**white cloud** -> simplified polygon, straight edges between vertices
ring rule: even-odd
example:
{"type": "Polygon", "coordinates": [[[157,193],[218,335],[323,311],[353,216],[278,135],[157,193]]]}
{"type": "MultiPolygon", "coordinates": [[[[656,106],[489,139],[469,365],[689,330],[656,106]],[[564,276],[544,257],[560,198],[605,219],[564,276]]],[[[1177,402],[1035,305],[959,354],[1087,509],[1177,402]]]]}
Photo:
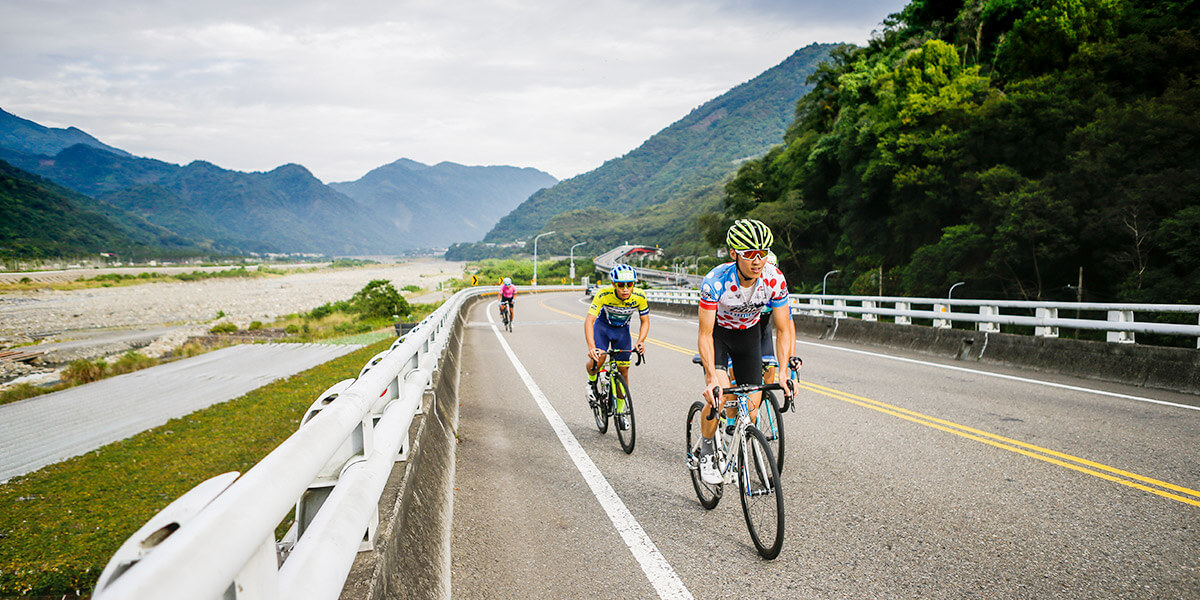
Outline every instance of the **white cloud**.
{"type": "Polygon", "coordinates": [[[887,15],[903,7],[901,0],[866,0],[838,3],[613,0],[584,3],[527,0],[296,2],[142,2],[134,0],[21,2],[0,0],[6,18],[0,31],[0,108],[47,125],[80,127],[104,141],[140,155],[182,163],[200,159],[238,170],[267,170],[288,162],[302,163],[325,181],[356,179],[370,169],[405,156],[419,161],[534,166],[565,179],[627,152],[693,108],[777,64],[796,49],[813,42],[863,42],[887,15]]]}

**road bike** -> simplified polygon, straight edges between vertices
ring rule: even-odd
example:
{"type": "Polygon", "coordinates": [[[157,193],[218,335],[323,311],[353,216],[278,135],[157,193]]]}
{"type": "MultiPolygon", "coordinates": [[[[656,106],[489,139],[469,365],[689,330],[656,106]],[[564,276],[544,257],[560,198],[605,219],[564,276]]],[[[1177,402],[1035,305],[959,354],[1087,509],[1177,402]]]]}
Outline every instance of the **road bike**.
{"type": "Polygon", "coordinates": [[[636,427],[633,404],[627,381],[615,367],[610,370],[616,355],[631,352],[637,355],[635,366],[644,363],[644,354],[635,350],[616,350],[610,349],[605,352],[610,358],[601,367],[598,373],[595,388],[597,397],[589,400],[599,432],[604,435],[608,429],[608,418],[612,416],[620,444],[626,454],[632,453],[636,440],[636,427]]]}
{"type": "MultiPolygon", "coordinates": [[[[784,410],[780,405],[776,396],[771,390],[782,388],[775,383],[776,388],[764,388],[754,421],[754,425],[762,432],[775,458],[777,467],[781,472],[784,467],[785,445],[785,432],[784,425],[781,415],[784,410]]],[[[727,428],[734,426],[728,417],[724,417],[725,421],[719,426],[727,428]]],[[[692,362],[701,366],[701,359],[699,354],[694,354],[692,362]]],[[[737,382],[732,380],[731,385],[737,386],[737,382]]],[[[764,362],[764,372],[769,366],[764,362]]],[[[785,403],[790,401],[785,394],[785,403]]]]}
{"type": "Polygon", "coordinates": [[[715,398],[731,393],[737,399],[724,402],[724,408],[736,407],[737,413],[732,431],[726,430],[723,424],[718,423],[718,434],[714,436],[716,466],[722,477],[722,483],[710,484],[703,481],[700,474],[699,448],[702,437],[701,429],[705,410],[712,419],[717,416],[715,410],[699,400],[689,408],[686,427],[686,460],[694,488],[701,505],[706,509],[713,509],[721,499],[725,485],[732,483],[736,474],[741,503],[750,537],[761,557],[770,560],[776,558],[782,548],[784,529],[784,503],[778,466],[765,435],[750,421],[749,395],[758,391],[782,389],[777,383],[714,388],[715,398]]]}
{"type": "Polygon", "coordinates": [[[508,332],[512,332],[512,328],[509,305],[502,300],[500,303],[500,310],[502,321],[502,325],[508,332]]]}

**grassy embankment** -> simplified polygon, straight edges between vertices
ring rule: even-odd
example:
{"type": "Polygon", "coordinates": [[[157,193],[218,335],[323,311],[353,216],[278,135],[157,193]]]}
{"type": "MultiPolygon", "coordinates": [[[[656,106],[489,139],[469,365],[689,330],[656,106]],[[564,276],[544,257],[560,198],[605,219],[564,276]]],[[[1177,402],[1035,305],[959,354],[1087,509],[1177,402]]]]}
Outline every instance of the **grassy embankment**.
{"type": "MultiPolygon", "coordinates": [[[[302,373],[275,382],[233,400],[191,414],[103,448],[42,469],[0,485],[0,591],[0,595],[75,595],[76,591],[90,592],[105,564],[123,541],[162,508],[202,481],[228,471],[245,472],[295,431],[305,409],[332,383],[355,376],[364,363],[392,342],[386,339],[302,373]]],[[[290,526],[290,517],[281,527],[290,526]]]]}

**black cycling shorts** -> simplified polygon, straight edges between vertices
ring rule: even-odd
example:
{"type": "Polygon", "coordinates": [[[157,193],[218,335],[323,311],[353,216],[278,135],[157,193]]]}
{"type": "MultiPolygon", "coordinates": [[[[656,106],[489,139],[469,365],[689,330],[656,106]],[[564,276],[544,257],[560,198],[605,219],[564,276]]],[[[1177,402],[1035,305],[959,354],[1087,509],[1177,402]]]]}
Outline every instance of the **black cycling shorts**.
{"type": "Polygon", "coordinates": [[[772,366],[777,366],[778,362],[775,355],[775,348],[773,332],[775,327],[771,313],[764,313],[755,327],[759,329],[760,333],[761,347],[761,354],[763,363],[772,366]]]}
{"type": "Polygon", "coordinates": [[[729,375],[740,385],[757,385],[762,383],[762,372],[763,358],[761,350],[761,331],[756,326],[745,329],[732,329],[716,326],[713,331],[714,351],[714,362],[717,369],[726,370],[726,364],[732,364],[733,372],[729,375]]]}

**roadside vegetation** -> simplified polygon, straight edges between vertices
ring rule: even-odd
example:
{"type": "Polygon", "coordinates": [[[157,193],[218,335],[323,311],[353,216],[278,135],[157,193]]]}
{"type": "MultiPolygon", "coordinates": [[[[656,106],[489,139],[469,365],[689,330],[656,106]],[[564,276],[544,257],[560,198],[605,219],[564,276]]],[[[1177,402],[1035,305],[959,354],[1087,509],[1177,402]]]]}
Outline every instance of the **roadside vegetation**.
{"type": "MultiPolygon", "coordinates": [[[[448,283],[456,290],[471,286],[472,275],[477,277],[479,285],[498,285],[506,277],[510,277],[515,285],[529,285],[533,277],[533,259],[486,259],[476,262],[472,262],[467,265],[464,276],[461,280],[454,280],[448,283]]],[[[537,267],[540,285],[554,285],[568,283],[570,259],[559,260],[539,260],[537,267]]],[[[591,259],[577,256],[574,260],[577,280],[585,275],[595,282],[596,273],[591,259]]]]}
{"type": "MultiPolygon", "coordinates": [[[[295,431],[305,410],[332,383],[355,376],[366,361],[389,346],[392,340],[383,340],[307,371],[270,384],[231,401],[201,410],[130,438],[0,484],[0,584],[0,595],[75,597],[78,592],[89,594],[105,565],[120,545],[154,514],[204,480],[228,471],[245,472],[295,431]],[[236,440],[236,443],[216,443],[212,440],[236,440]]],[[[290,524],[290,517],[279,526],[284,531],[290,524]]]]}

